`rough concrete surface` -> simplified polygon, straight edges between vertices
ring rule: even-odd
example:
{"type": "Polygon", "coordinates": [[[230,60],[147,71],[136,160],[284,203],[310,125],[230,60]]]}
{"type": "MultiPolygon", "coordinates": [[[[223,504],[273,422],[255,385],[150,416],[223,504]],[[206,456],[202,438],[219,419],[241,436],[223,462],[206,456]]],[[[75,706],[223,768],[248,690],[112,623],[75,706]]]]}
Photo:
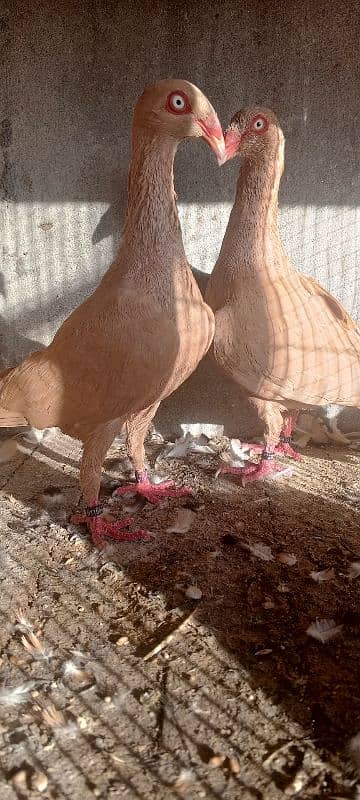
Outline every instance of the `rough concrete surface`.
{"type": "MultiPolygon", "coordinates": [[[[286,171],[281,190],[281,221],[284,238],[294,263],[332,290],[359,319],[359,165],[358,106],[359,70],[358,47],[360,28],[359,4],[348,0],[336,2],[265,2],[247,0],[239,2],[116,2],[60,0],[54,4],[39,0],[0,0],[0,172],[2,251],[0,270],[1,309],[0,314],[1,358],[4,365],[16,363],[28,352],[47,342],[63,319],[94,288],[116,251],[124,218],[132,109],[144,85],[159,78],[178,75],[196,82],[209,95],[225,126],[236,109],[251,102],[270,104],[280,117],[287,140],[286,171]]],[[[204,142],[183,145],[176,160],[176,183],[188,257],[200,276],[210,272],[219,250],[233,196],[238,164],[235,160],[220,170],[204,142]]],[[[244,429],[246,407],[235,388],[227,383],[224,394],[220,378],[204,365],[201,371],[159,411],[159,426],[170,431],[183,422],[225,420],[232,429],[244,429]]]]}
{"type": "Polygon", "coordinates": [[[164,501],[159,508],[126,500],[123,505],[111,497],[115,482],[126,478],[127,468],[123,450],[117,442],[108,457],[101,495],[113,515],[134,517],[130,527],[150,530],[155,536],[148,542],[110,543],[100,552],[95,549],[82,527],[69,524],[69,515],[77,507],[79,446],[67,437],[56,435],[38,445],[22,443],[14,461],[0,466],[1,508],[0,535],[0,800],[121,800],[173,800],[280,800],[291,796],[303,800],[359,800],[359,739],[360,715],[358,684],[359,644],[359,448],[308,448],[293,477],[269,485],[242,488],[229,476],[213,479],[219,456],[214,452],[168,460],[163,445],[149,442],[147,452],[154,469],[194,488],[194,497],[164,501]],[[181,506],[187,522],[181,533],[170,532],[181,506]],[[12,690],[22,691],[15,705],[12,690]],[[44,490],[57,486],[57,496],[44,490]]]}

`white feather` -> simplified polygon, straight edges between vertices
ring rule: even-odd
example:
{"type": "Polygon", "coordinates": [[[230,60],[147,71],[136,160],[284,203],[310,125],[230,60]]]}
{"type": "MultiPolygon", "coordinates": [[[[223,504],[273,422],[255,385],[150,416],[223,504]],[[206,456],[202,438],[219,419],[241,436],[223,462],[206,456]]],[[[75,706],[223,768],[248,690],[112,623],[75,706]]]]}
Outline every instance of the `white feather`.
{"type": "Polygon", "coordinates": [[[337,625],[335,621],[331,619],[330,620],[325,619],[321,620],[318,620],[310,625],[306,630],[307,635],[312,637],[324,644],[328,641],[337,636],[341,633],[343,626],[341,625],[337,625]]]}
{"type": "Polygon", "coordinates": [[[8,687],[4,687],[0,689],[0,705],[18,705],[28,701],[28,696],[29,692],[33,690],[35,686],[35,681],[30,681],[12,688],[8,687]]]}

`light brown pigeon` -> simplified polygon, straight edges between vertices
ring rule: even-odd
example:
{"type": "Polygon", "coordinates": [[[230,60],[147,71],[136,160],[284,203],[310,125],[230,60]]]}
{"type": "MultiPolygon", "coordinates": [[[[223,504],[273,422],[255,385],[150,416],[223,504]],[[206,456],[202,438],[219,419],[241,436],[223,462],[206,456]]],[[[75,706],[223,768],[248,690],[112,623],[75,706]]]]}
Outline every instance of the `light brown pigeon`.
{"type": "Polygon", "coordinates": [[[225,467],[220,471],[240,473],[243,483],[291,472],[290,467],[281,465],[273,460],[274,452],[300,458],[291,447],[292,426],[300,409],[333,403],[358,407],[360,403],[360,330],[340,303],[314,280],[296,271],[289,260],[281,240],[278,225],[278,191],[284,165],[284,137],[273,111],[256,106],[242,110],[234,116],[225,137],[226,161],[237,154],[243,157],[234,204],[219,257],[207,287],[206,300],[215,312],[216,329],[212,352],[219,367],[248,393],[251,404],[255,406],[265,426],[265,447],[257,448],[261,453],[260,462],[241,469],[225,467]]]}
{"type": "Polygon", "coordinates": [[[203,93],[191,83],[181,80],[166,80],[146,88],[136,105],[133,122],[132,153],[128,190],[128,203],[123,237],[117,257],[94,293],[79,306],[63,324],[47,348],[30,356],[18,367],[6,373],[0,384],[0,426],[30,425],[40,429],[55,426],[84,443],[80,474],[80,481],[85,505],[85,514],[76,519],[87,523],[97,545],[105,535],[120,539],[132,538],[145,532],[130,533],[125,530],[128,520],[110,523],[102,516],[103,508],[98,500],[102,465],[109,447],[126,421],[128,430],[128,450],[134,464],[138,485],[148,491],[150,499],[156,500],[156,495],[184,493],[168,483],[164,488],[150,485],[144,469],[144,437],[159,404],[191,374],[210,346],[214,330],[214,316],[202,298],[185,255],[175,199],[173,180],[173,163],[178,145],[183,139],[202,136],[214,150],[220,163],[224,156],[225,148],[221,126],[213,108],[203,93]]]}

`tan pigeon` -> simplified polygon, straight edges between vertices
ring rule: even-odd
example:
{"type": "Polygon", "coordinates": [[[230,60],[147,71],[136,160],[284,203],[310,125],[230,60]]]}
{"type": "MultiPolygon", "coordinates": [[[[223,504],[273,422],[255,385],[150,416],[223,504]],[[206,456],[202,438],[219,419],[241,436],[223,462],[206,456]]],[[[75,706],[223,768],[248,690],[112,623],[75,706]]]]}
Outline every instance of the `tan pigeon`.
{"type": "Polygon", "coordinates": [[[274,452],[299,458],[290,445],[292,427],[300,409],[333,403],[349,406],[360,406],[360,330],[339,302],[314,280],[296,271],[289,260],[281,240],[278,227],[278,191],[284,165],[284,137],[274,113],[266,108],[256,107],[242,110],[234,116],[225,137],[227,160],[237,154],[243,157],[234,204],[218,260],[209,281],[205,298],[215,313],[216,329],[212,353],[219,367],[248,393],[251,404],[256,407],[265,429],[265,447],[257,448],[261,453],[260,462],[241,469],[227,467],[222,470],[241,474],[243,483],[291,472],[290,468],[273,461],[274,452]]]}
{"type": "Polygon", "coordinates": [[[70,315],[45,351],[33,353],[18,367],[6,373],[0,385],[0,426],[30,425],[40,429],[55,426],[84,443],[80,481],[86,508],[81,520],[87,523],[97,545],[105,535],[118,539],[134,538],[137,534],[124,531],[128,520],[109,523],[102,515],[99,493],[102,465],[109,447],[126,421],[128,426],[128,450],[134,464],[138,484],[155,501],[157,495],[184,493],[184,489],[177,490],[169,483],[159,488],[150,484],[144,468],[144,437],[159,404],[191,374],[210,346],[214,330],[213,314],[202,298],[186,258],[176,206],[173,179],[173,162],[179,142],[187,138],[202,137],[211,145],[220,162],[225,153],[222,129],[213,108],[202,92],[191,83],[181,80],[165,80],[147,88],[136,104],[133,123],[132,154],[129,178],[127,214],[122,240],[117,257],[94,293],[70,315]]]}

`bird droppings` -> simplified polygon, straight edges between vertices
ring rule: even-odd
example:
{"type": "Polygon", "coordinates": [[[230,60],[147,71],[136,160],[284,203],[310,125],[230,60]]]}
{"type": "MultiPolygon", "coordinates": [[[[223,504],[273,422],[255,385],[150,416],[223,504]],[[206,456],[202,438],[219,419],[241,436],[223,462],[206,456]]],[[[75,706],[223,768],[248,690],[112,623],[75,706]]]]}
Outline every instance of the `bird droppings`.
{"type": "Polygon", "coordinates": [[[200,600],[202,597],[202,592],[200,588],[194,585],[189,585],[191,586],[188,586],[185,592],[186,597],[193,600],[200,600]]]}
{"type": "Polygon", "coordinates": [[[168,533],[177,533],[182,534],[187,533],[190,529],[192,525],[193,521],[195,517],[195,513],[191,509],[187,508],[182,508],[178,510],[176,518],[172,526],[166,529],[168,533]]]}
{"type": "Polygon", "coordinates": [[[270,547],[261,542],[257,542],[251,543],[243,542],[242,545],[243,548],[250,551],[251,554],[264,561],[273,561],[274,557],[270,547]]]}
{"type": "MultiPolygon", "coordinates": [[[[108,800],[139,795],[167,800],[171,794],[191,800],[209,797],[279,800],[286,795],[308,800],[338,797],[354,800],[356,793],[351,763],[356,761],[348,740],[360,730],[358,691],[359,638],[358,634],[359,582],[348,575],[357,558],[358,509],[342,497],[342,486],[358,486],[359,455],[344,450],[306,450],[297,477],[268,489],[213,483],[220,453],[227,445],[224,437],[205,468],[199,464],[204,454],[191,452],[181,459],[162,460],[161,443],[148,443],[149,463],[157,462],[179,486],[190,485],[194,491],[193,499],[170,499],[164,507],[143,506],[135,512],[136,525],[156,531],[158,538],[145,548],[136,543],[110,543],[99,555],[85,534],[73,541],[67,525],[57,522],[59,506],[48,507],[42,517],[34,503],[47,486],[59,487],[66,498],[65,513],[70,514],[78,503],[78,446],[65,437],[54,437],[50,448],[37,451],[14,470],[5,464],[0,527],[1,594],[0,730],[4,784],[0,775],[0,797],[11,791],[28,800],[67,796],[77,800],[90,800],[95,791],[108,800]],[[311,621],[325,618],[344,627],[326,645],[305,635],[311,621]],[[194,511],[190,532],[176,535],[167,531],[183,506],[194,511]],[[32,633],[53,658],[35,658],[22,646],[21,637],[32,633]],[[205,742],[222,763],[214,766],[199,756],[198,742],[205,742]],[[41,792],[31,783],[35,771],[48,777],[48,786],[41,792]],[[334,569],[335,578],[317,583],[309,573],[334,569]],[[247,549],[262,544],[274,558],[265,560],[247,549]],[[276,556],[297,554],[297,565],[283,564],[276,556]],[[200,601],[185,596],[190,585],[201,589],[200,601]],[[22,786],[15,790],[15,773],[24,771],[22,786]],[[263,762],[278,748],[283,748],[267,767],[263,762]],[[304,770],[310,777],[297,793],[304,770]]],[[[114,500],[111,512],[126,517],[122,504],[114,500]]],[[[120,459],[123,445],[117,443],[109,455],[120,459]]],[[[108,478],[119,479],[118,467],[108,468],[108,478]]]]}
{"type": "Polygon", "coordinates": [[[360,561],[355,561],[357,562],[353,562],[349,565],[348,576],[351,580],[353,580],[360,576],[360,561]]]}

